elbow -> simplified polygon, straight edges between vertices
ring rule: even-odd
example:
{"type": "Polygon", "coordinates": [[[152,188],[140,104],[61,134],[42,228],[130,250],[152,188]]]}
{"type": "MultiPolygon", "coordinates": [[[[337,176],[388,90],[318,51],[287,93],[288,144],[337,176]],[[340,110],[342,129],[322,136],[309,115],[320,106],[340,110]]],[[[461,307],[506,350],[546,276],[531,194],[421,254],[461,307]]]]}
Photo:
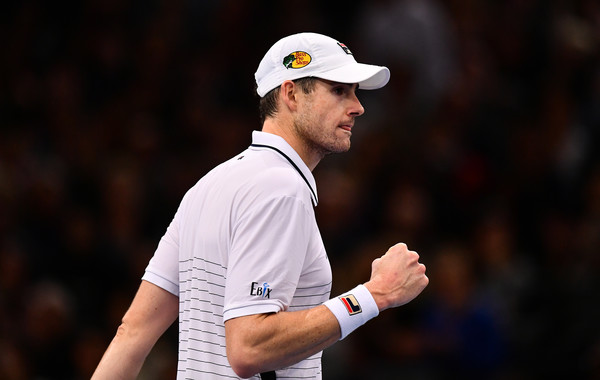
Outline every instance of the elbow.
{"type": "Polygon", "coordinates": [[[122,321],[120,325],[118,327],[115,335],[113,339],[116,341],[125,341],[129,339],[131,339],[132,334],[130,326],[128,323],[122,321]]]}
{"type": "Polygon", "coordinates": [[[262,371],[260,364],[256,359],[261,357],[251,350],[251,348],[238,346],[232,349],[228,344],[227,349],[227,358],[231,367],[236,374],[237,375],[242,378],[248,378],[262,371]]]}
{"type": "Polygon", "coordinates": [[[272,332],[266,331],[261,323],[264,319],[264,315],[249,316],[231,319],[225,322],[225,329],[227,360],[235,373],[242,378],[249,378],[259,373],[269,371],[280,366],[276,360],[277,353],[274,353],[269,343],[272,338],[272,332]]]}
{"type": "Polygon", "coordinates": [[[148,346],[142,333],[135,323],[133,323],[127,316],[123,318],[121,323],[118,327],[113,342],[123,347],[127,347],[126,355],[128,355],[128,360],[135,362],[143,362],[150,350],[151,346],[148,346]]]}
{"type": "Polygon", "coordinates": [[[120,324],[117,329],[115,337],[119,339],[132,339],[136,336],[135,329],[135,323],[129,318],[127,313],[122,319],[120,324]]]}
{"type": "Polygon", "coordinates": [[[243,379],[249,378],[259,372],[255,370],[250,366],[240,365],[238,365],[234,366],[232,363],[232,368],[236,374],[238,376],[243,379]]]}

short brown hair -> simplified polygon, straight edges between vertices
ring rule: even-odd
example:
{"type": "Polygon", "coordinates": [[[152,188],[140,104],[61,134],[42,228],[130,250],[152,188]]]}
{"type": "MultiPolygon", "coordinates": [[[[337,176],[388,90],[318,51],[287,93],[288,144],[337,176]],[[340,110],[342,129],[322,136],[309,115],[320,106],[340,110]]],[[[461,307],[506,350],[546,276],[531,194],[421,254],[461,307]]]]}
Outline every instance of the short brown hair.
{"type": "MultiPolygon", "coordinates": [[[[277,103],[279,95],[279,86],[274,89],[268,92],[264,97],[260,98],[259,105],[259,112],[261,124],[265,121],[267,117],[273,117],[277,112],[277,103]]],[[[317,78],[315,77],[306,77],[298,79],[292,81],[301,88],[305,94],[309,94],[314,90],[317,78]]]]}

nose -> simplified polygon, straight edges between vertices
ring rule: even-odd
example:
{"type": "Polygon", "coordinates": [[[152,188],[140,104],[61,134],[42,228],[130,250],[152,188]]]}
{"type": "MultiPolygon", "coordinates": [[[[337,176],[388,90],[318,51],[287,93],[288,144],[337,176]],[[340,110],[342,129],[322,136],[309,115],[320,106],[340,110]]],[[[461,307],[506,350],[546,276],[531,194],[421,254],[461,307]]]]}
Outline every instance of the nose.
{"type": "Polygon", "coordinates": [[[352,104],[349,110],[349,112],[350,116],[357,117],[363,114],[364,114],[365,110],[355,93],[352,96],[352,104]]]}

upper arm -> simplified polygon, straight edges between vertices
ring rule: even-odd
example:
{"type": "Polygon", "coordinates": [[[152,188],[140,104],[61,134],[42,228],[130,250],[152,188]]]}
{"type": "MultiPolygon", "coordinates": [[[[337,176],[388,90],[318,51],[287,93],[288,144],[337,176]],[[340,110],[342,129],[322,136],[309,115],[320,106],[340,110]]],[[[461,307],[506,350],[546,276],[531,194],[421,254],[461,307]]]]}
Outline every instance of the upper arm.
{"type": "Polygon", "coordinates": [[[147,281],[143,280],[133,301],[130,307],[123,318],[123,322],[120,329],[125,329],[125,333],[135,340],[145,348],[148,352],[157,340],[176,319],[178,315],[178,297],[163,289],[147,281]]]}
{"type": "Polygon", "coordinates": [[[280,197],[261,201],[239,219],[233,229],[231,247],[228,253],[228,258],[224,308],[224,320],[254,314],[278,312],[285,310],[291,303],[299,281],[307,254],[311,229],[311,216],[302,200],[294,197],[280,197]]]}
{"type": "Polygon", "coordinates": [[[227,357],[234,371],[241,377],[249,377],[257,373],[278,369],[294,364],[320,351],[334,343],[340,338],[340,327],[336,318],[326,306],[320,305],[316,307],[292,312],[267,313],[244,316],[227,320],[225,326],[227,357]]]}
{"type": "Polygon", "coordinates": [[[176,296],[179,292],[179,226],[180,210],[178,210],[175,216],[169,225],[164,235],[160,240],[157,248],[149,262],[142,279],[149,281],[170,292],[176,296]]]}

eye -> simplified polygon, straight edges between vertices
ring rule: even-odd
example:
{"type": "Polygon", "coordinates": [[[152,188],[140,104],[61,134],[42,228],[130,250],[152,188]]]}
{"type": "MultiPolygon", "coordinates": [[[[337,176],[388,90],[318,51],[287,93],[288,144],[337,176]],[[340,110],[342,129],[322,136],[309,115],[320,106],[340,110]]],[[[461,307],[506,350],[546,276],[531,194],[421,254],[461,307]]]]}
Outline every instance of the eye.
{"type": "Polygon", "coordinates": [[[334,94],[339,95],[344,95],[346,93],[346,89],[342,86],[337,86],[333,88],[333,90],[334,94]]]}

